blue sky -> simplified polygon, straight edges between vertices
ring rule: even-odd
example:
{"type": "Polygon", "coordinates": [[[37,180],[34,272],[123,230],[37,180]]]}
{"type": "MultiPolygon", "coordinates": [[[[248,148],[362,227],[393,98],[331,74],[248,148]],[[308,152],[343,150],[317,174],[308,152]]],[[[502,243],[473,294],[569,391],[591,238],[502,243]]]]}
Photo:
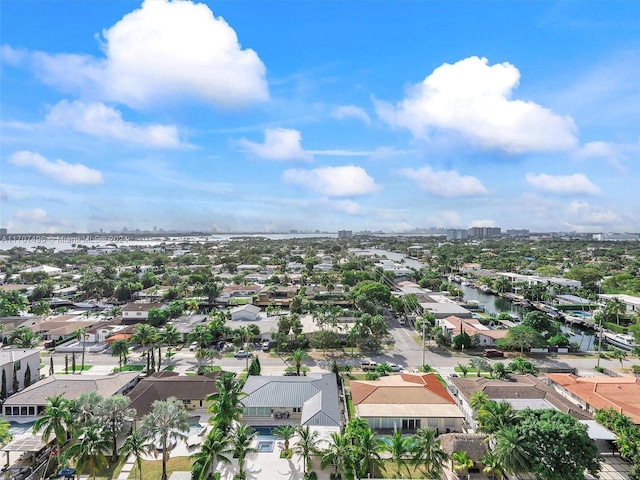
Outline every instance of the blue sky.
{"type": "Polygon", "coordinates": [[[640,167],[640,3],[629,1],[268,1],[229,1],[197,3],[186,1],[7,1],[1,5],[1,226],[12,232],[91,232],[137,228],[192,229],[209,231],[368,230],[401,231],[413,228],[491,226],[548,231],[640,231],[640,202],[637,195],[640,167]]]}

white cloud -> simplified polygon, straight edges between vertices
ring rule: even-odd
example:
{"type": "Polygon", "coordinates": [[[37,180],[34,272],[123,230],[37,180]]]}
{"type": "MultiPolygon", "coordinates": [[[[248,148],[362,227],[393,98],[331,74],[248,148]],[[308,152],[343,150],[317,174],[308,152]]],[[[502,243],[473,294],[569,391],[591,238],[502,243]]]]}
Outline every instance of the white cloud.
{"type": "Polygon", "coordinates": [[[265,67],[255,51],[241,48],[235,31],[220,17],[216,17],[206,4],[182,0],[145,0],[141,7],[126,15],[110,28],[102,32],[104,58],[95,58],[87,55],[65,54],[50,55],[43,52],[36,52],[30,55],[32,66],[43,81],[66,91],[95,95],[102,99],[126,104],[132,107],[148,107],[157,102],[177,97],[193,97],[220,107],[235,107],[269,99],[265,67]]]}
{"type": "Polygon", "coordinates": [[[478,220],[474,220],[469,224],[469,228],[478,227],[495,227],[495,223],[493,220],[487,219],[476,219],[478,220]]]}
{"type": "Polygon", "coordinates": [[[581,147],[575,151],[574,156],[579,159],[604,159],[617,170],[622,172],[626,171],[626,163],[631,159],[640,155],[640,143],[636,144],[627,144],[599,141],[587,142],[581,147]]]}
{"type": "Polygon", "coordinates": [[[46,117],[46,122],[52,125],[71,128],[79,132],[98,137],[111,139],[158,148],[176,148],[180,146],[180,141],[176,127],[171,125],[153,125],[139,126],[123,120],[121,112],[98,102],[87,104],[80,101],[69,102],[63,99],[58,105],[53,106],[46,117]]]}
{"type": "Polygon", "coordinates": [[[434,195],[445,197],[456,197],[480,195],[487,194],[488,190],[477,177],[460,175],[457,171],[453,170],[443,171],[434,171],[430,166],[426,166],[417,170],[406,168],[399,171],[400,174],[415,181],[418,187],[434,195]]]}
{"type": "MultiPolygon", "coordinates": [[[[20,210],[16,211],[13,218],[18,221],[19,224],[25,224],[33,226],[35,225],[40,226],[53,226],[68,225],[67,221],[55,219],[49,216],[48,212],[40,208],[36,208],[31,210],[20,210]]],[[[15,223],[13,223],[14,227],[15,223]]]]}
{"type": "Polygon", "coordinates": [[[565,225],[576,231],[606,230],[613,225],[618,225],[624,223],[618,214],[606,207],[592,205],[586,202],[572,201],[566,208],[566,212],[567,220],[565,220],[565,225]]]}
{"type": "Polygon", "coordinates": [[[263,144],[250,141],[244,137],[235,143],[249,153],[263,159],[284,161],[291,160],[296,160],[313,161],[313,156],[302,148],[301,143],[302,138],[300,132],[294,129],[276,128],[274,129],[265,129],[265,140],[263,144]]]}
{"type": "Polygon", "coordinates": [[[412,87],[405,98],[395,106],[381,101],[375,101],[377,114],[392,127],[409,129],[416,138],[427,138],[434,130],[451,131],[457,132],[474,144],[487,149],[497,149],[512,153],[567,150],[574,148],[577,142],[575,124],[570,117],[557,115],[550,110],[530,101],[511,100],[512,91],[519,85],[520,73],[516,67],[508,63],[489,66],[486,58],[470,57],[453,64],[444,64],[433,71],[423,82],[412,87]]]}
{"type": "Polygon", "coordinates": [[[433,225],[440,228],[447,227],[458,227],[462,225],[461,217],[458,212],[449,210],[444,210],[436,213],[429,218],[429,224],[433,225]]]}
{"type": "Polygon", "coordinates": [[[354,118],[358,119],[362,121],[367,125],[371,125],[371,120],[368,114],[362,108],[352,105],[344,105],[336,108],[333,112],[333,116],[337,119],[354,118]]]}
{"type": "Polygon", "coordinates": [[[90,168],[82,164],[70,164],[62,160],[58,159],[54,161],[50,161],[38,153],[27,151],[21,151],[13,154],[9,157],[8,161],[13,164],[22,167],[29,167],[33,168],[46,176],[50,177],[62,183],[69,184],[92,185],[105,183],[101,172],[90,168]]]}
{"type": "Polygon", "coordinates": [[[357,150],[335,149],[330,149],[326,150],[310,150],[307,152],[314,155],[323,156],[335,156],[356,157],[369,156],[375,154],[375,151],[357,150]]]}
{"type": "Polygon", "coordinates": [[[330,209],[336,211],[352,215],[356,215],[362,212],[360,206],[357,202],[351,200],[345,199],[341,200],[337,200],[326,198],[318,199],[318,203],[321,207],[330,209]]]}
{"type": "Polygon", "coordinates": [[[594,195],[600,193],[600,188],[591,182],[586,175],[579,173],[568,175],[558,175],[556,176],[542,173],[537,175],[532,173],[528,173],[525,178],[528,183],[535,188],[544,191],[560,194],[587,194],[594,195]]]}
{"type": "Polygon", "coordinates": [[[333,197],[356,196],[369,194],[378,191],[379,187],[374,180],[362,167],[350,165],[337,167],[325,166],[310,170],[296,169],[290,169],[285,171],[282,176],[282,180],[286,183],[303,186],[308,188],[322,195],[333,197]]]}

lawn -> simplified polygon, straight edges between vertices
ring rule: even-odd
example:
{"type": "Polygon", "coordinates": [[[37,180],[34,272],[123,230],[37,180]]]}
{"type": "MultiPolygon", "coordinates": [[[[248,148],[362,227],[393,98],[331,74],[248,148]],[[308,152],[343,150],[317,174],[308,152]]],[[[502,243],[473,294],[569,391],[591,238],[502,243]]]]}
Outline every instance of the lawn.
{"type": "MultiPolygon", "coordinates": [[[[126,456],[121,456],[116,463],[112,464],[109,463],[108,466],[103,469],[96,472],[96,480],[106,480],[116,478],[119,474],[122,468],[126,462],[126,456]]],[[[89,474],[89,470],[87,466],[81,473],[84,474],[89,474]]]]}
{"type": "Polygon", "coordinates": [[[122,372],[133,371],[142,371],[146,369],[146,365],[124,365],[121,370],[118,366],[112,370],[116,373],[122,371],[122,372]]]}
{"type": "Polygon", "coordinates": [[[420,479],[427,478],[423,466],[419,465],[418,466],[411,464],[408,465],[410,474],[407,477],[407,467],[403,466],[399,472],[397,465],[392,460],[383,460],[378,468],[376,466],[374,474],[378,475],[382,478],[396,479],[400,478],[411,479],[420,479]]]}
{"type": "MultiPolygon", "coordinates": [[[[81,365],[76,365],[75,371],[78,372],[82,371],[86,371],[92,368],[92,365],[85,365],[83,369],[82,370],[81,365]]],[[[55,373],[57,374],[62,374],[60,375],[69,374],[73,374],[73,372],[71,366],[69,366],[68,372],[67,374],[64,370],[57,372],[55,373]]]]}
{"type": "MultiPolygon", "coordinates": [[[[466,376],[468,377],[477,376],[477,369],[473,368],[469,368],[466,376]]],[[[491,372],[484,371],[480,371],[480,376],[483,377],[491,378],[491,372]]],[[[457,366],[453,369],[462,376],[462,370],[457,366]]]]}
{"type": "MultiPolygon", "coordinates": [[[[156,460],[151,461],[147,460],[142,460],[142,477],[145,479],[157,479],[161,478],[162,470],[162,460],[156,460]]],[[[175,457],[168,460],[167,465],[167,473],[170,477],[173,471],[191,471],[192,461],[187,457],[175,457]]],[[[130,479],[135,479],[136,469],[134,466],[134,468],[129,476],[130,479]]]]}

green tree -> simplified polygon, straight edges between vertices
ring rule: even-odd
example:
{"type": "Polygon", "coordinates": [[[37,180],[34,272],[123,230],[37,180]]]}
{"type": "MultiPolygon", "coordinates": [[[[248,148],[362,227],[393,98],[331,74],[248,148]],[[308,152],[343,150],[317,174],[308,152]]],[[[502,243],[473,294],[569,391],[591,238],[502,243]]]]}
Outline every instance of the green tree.
{"type": "Polygon", "coordinates": [[[12,330],[9,336],[9,343],[19,348],[28,349],[32,349],[37,347],[40,339],[38,335],[33,332],[29,327],[19,327],[12,330]]]}
{"type": "Polygon", "coordinates": [[[496,480],[496,477],[501,478],[504,476],[504,470],[502,466],[494,453],[490,451],[479,459],[482,463],[484,465],[483,470],[483,474],[490,475],[492,480],[496,480]]]}
{"type": "Polygon", "coordinates": [[[491,367],[489,363],[485,358],[479,357],[474,357],[469,360],[469,364],[472,368],[476,369],[476,377],[480,377],[482,371],[490,371],[491,367]]]}
{"type": "Polygon", "coordinates": [[[54,374],[54,366],[53,357],[50,357],[49,375],[50,376],[54,374]]]}
{"type": "Polygon", "coordinates": [[[82,328],[81,328],[77,330],[76,330],[75,334],[76,338],[79,342],[82,342],[82,347],[81,368],[81,374],[84,370],[85,360],[86,342],[87,334],[86,329],[82,328]]]}
{"type": "Polygon", "coordinates": [[[149,438],[145,437],[142,432],[138,431],[134,431],[129,434],[121,446],[119,451],[120,455],[125,456],[134,455],[137,471],[140,475],[140,480],[143,480],[142,469],[142,459],[143,455],[151,453],[155,448],[149,444],[149,438]]]}
{"type": "Polygon", "coordinates": [[[246,478],[245,463],[246,456],[251,453],[255,453],[257,450],[253,447],[251,447],[253,440],[257,433],[248,425],[236,424],[233,430],[231,440],[233,447],[234,456],[238,458],[238,477],[243,480],[246,478]]]}
{"type": "Polygon", "coordinates": [[[556,410],[548,409],[533,410],[525,409],[519,413],[520,418],[515,427],[518,434],[523,438],[522,447],[526,453],[535,452],[535,455],[528,455],[531,466],[530,471],[539,478],[570,480],[585,480],[585,470],[596,478],[601,467],[597,446],[589,437],[586,426],[571,416],[556,410]]]}
{"type": "Polygon", "coordinates": [[[540,332],[530,327],[523,325],[522,325],[509,328],[505,338],[498,340],[498,347],[504,349],[519,349],[522,354],[525,348],[526,349],[542,347],[545,345],[545,340],[540,332]]]}
{"type": "Polygon", "coordinates": [[[31,384],[32,378],[30,366],[28,363],[25,369],[23,384],[24,388],[28,388],[31,384]]]}
{"type": "Polygon", "coordinates": [[[207,436],[199,451],[189,457],[194,461],[192,467],[192,480],[209,480],[213,479],[218,465],[221,463],[230,464],[231,462],[229,455],[233,453],[231,445],[231,439],[225,435],[224,431],[214,427],[207,436]]]}
{"type": "Polygon", "coordinates": [[[183,407],[181,402],[174,397],[170,397],[165,400],[157,400],[153,402],[151,412],[145,415],[142,419],[141,429],[144,436],[155,439],[157,444],[162,450],[162,471],[161,480],[167,480],[167,472],[166,465],[169,458],[169,442],[185,439],[186,434],[189,430],[189,415],[183,407]]]}
{"type": "Polygon", "coordinates": [[[123,364],[126,365],[128,357],[130,345],[129,341],[125,339],[117,339],[111,343],[110,351],[112,356],[118,357],[119,361],[119,371],[121,371],[123,364]]]}
{"type": "Polygon", "coordinates": [[[442,449],[440,441],[437,437],[435,430],[424,427],[417,430],[414,436],[414,442],[412,451],[413,455],[413,462],[417,465],[422,465],[424,469],[425,478],[430,479],[440,479],[441,477],[444,465],[447,459],[447,454],[442,449]]]}
{"type": "Polygon", "coordinates": [[[628,353],[618,348],[614,348],[609,354],[612,358],[619,360],[622,369],[623,365],[623,361],[626,357],[628,353]]]}
{"type": "Polygon", "coordinates": [[[512,361],[508,364],[507,369],[515,373],[524,374],[537,374],[538,370],[537,366],[533,363],[527,360],[520,356],[518,356],[512,361]]]}
{"type": "Polygon", "coordinates": [[[42,438],[48,444],[52,435],[55,443],[58,464],[60,464],[61,454],[61,445],[66,442],[68,430],[71,428],[71,417],[69,401],[64,398],[62,394],[52,397],[47,397],[47,403],[42,414],[36,421],[33,426],[33,432],[37,434],[42,430],[42,438]]]}
{"type": "Polygon", "coordinates": [[[11,441],[12,437],[10,430],[10,423],[5,417],[0,417],[0,446],[4,446],[11,441]]]}
{"type": "Polygon", "coordinates": [[[234,373],[226,372],[216,378],[216,389],[217,391],[206,397],[206,401],[212,402],[209,408],[209,412],[215,414],[215,425],[222,430],[225,434],[229,432],[234,420],[237,420],[241,414],[243,409],[241,398],[245,395],[242,390],[242,383],[236,381],[234,373]]]}
{"type": "Polygon", "coordinates": [[[369,280],[365,280],[357,284],[350,293],[353,298],[362,297],[366,300],[372,302],[377,305],[388,305],[391,297],[391,292],[389,287],[378,282],[369,280]]]}
{"type": "Polygon", "coordinates": [[[321,453],[321,464],[323,468],[331,464],[334,468],[340,480],[346,480],[347,471],[351,464],[352,452],[352,445],[345,434],[333,432],[330,439],[327,444],[326,448],[321,453]]]}
{"type": "Polygon", "coordinates": [[[300,456],[303,463],[303,471],[305,474],[311,465],[311,456],[319,452],[317,444],[318,444],[319,431],[311,430],[309,426],[301,426],[296,428],[296,435],[298,439],[293,449],[296,454],[300,456]]]}
{"type": "Polygon", "coordinates": [[[271,430],[271,434],[277,438],[283,439],[284,443],[284,449],[285,453],[288,453],[290,449],[290,440],[296,433],[294,426],[284,424],[286,425],[281,425],[271,430]]]}
{"type": "Polygon", "coordinates": [[[78,471],[82,471],[88,465],[90,476],[95,480],[97,470],[107,465],[107,461],[105,453],[109,448],[109,442],[105,437],[100,425],[90,425],[81,429],[76,443],[72,444],[68,449],[67,453],[71,458],[75,458],[78,471]]]}
{"type": "Polygon", "coordinates": [[[50,312],[50,307],[48,301],[44,300],[40,300],[35,304],[31,307],[31,313],[36,316],[45,316],[49,314],[50,312]]]}
{"type": "Polygon", "coordinates": [[[310,358],[308,354],[302,350],[298,349],[291,354],[286,360],[294,363],[297,376],[300,376],[302,361],[306,359],[310,358]]]}
{"type": "Polygon", "coordinates": [[[382,440],[385,444],[385,449],[390,455],[393,462],[397,467],[397,472],[401,473],[404,468],[410,477],[410,471],[408,465],[414,441],[414,439],[403,435],[400,431],[396,431],[391,437],[383,437],[382,440]]]}
{"type": "Polygon", "coordinates": [[[7,380],[6,371],[3,367],[2,372],[1,382],[0,389],[0,400],[4,400],[7,396],[7,380]]]}
{"type": "Polygon", "coordinates": [[[140,345],[143,351],[143,355],[148,355],[148,349],[145,347],[154,345],[157,342],[158,336],[156,328],[150,325],[145,324],[137,324],[131,338],[131,343],[140,345]]]}
{"type": "Polygon", "coordinates": [[[492,400],[488,400],[479,408],[476,419],[478,426],[477,431],[490,434],[495,433],[502,429],[516,424],[518,420],[518,414],[509,403],[504,401],[498,402],[492,400]]]}
{"type": "Polygon", "coordinates": [[[110,436],[112,449],[112,456],[115,458],[117,454],[117,439],[118,435],[125,431],[131,424],[136,413],[136,410],[127,406],[131,403],[129,397],[119,394],[117,394],[103,399],[98,406],[98,415],[102,422],[104,429],[104,433],[110,436]]]}
{"type": "Polygon", "coordinates": [[[478,410],[484,406],[490,399],[486,393],[482,391],[477,391],[470,395],[469,403],[470,407],[475,410],[478,410]]]}
{"type": "Polygon", "coordinates": [[[474,461],[470,458],[467,452],[461,450],[455,452],[451,455],[452,465],[454,471],[465,471],[474,466],[474,461]]]}
{"type": "Polygon", "coordinates": [[[466,377],[470,369],[470,367],[468,364],[458,363],[457,367],[460,371],[462,373],[463,377],[466,377]]]}
{"type": "Polygon", "coordinates": [[[620,315],[626,313],[627,308],[625,303],[617,297],[608,299],[605,305],[605,314],[615,316],[617,324],[620,325],[620,315]]]}
{"type": "MultiPolygon", "coordinates": [[[[505,472],[513,474],[519,474],[528,472],[531,468],[531,464],[530,460],[532,456],[526,448],[526,443],[525,439],[518,431],[515,427],[511,426],[498,431],[493,438],[495,443],[492,453],[497,463],[502,466],[505,472]]],[[[556,477],[560,480],[561,477],[556,477]]]]}

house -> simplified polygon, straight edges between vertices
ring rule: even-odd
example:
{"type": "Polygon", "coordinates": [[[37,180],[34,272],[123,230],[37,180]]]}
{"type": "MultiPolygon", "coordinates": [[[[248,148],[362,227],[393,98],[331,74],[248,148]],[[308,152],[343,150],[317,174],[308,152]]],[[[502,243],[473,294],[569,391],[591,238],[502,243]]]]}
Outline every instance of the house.
{"type": "Polygon", "coordinates": [[[251,299],[255,295],[257,295],[258,291],[262,288],[261,286],[252,284],[250,285],[243,285],[231,284],[224,287],[221,294],[218,299],[223,302],[228,302],[232,298],[246,298],[251,299]]]}
{"type": "Polygon", "coordinates": [[[614,408],[617,412],[625,415],[631,419],[636,425],[640,425],[640,378],[628,376],[616,377],[579,377],[573,374],[546,374],[552,388],[581,408],[593,414],[601,409],[614,408]]]}
{"type": "Polygon", "coordinates": [[[476,412],[469,405],[471,396],[477,392],[482,392],[490,399],[498,402],[503,401],[510,403],[515,410],[521,410],[525,408],[545,409],[549,408],[558,410],[570,415],[579,420],[590,420],[591,416],[561,395],[546,383],[532,375],[511,375],[509,383],[502,380],[483,377],[455,377],[450,379],[452,385],[451,390],[468,423],[475,429],[477,425],[475,421],[476,412]]]}
{"type": "Polygon", "coordinates": [[[88,329],[100,324],[100,319],[94,316],[92,320],[81,320],[85,316],[71,315],[61,315],[50,320],[46,320],[38,324],[33,325],[29,327],[32,331],[40,336],[44,341],[59,341],[63,339],[70,339],[75,338],[76,332],[80,329],[88,329]]]}
{"type": "Polygon", "coordinates": [[[22,391],[8,398],[3,404],[3,413],[8,419],[21,423],[35,421],[44,410],[47,403],[47,398],[60,395],[69,400],[76,400],[83,392],[96,392],[104,398],[118,394],[126,394],[134,387],[138,380],[139,372],[122,372],[105,375],[76,375],[54,374],[28,387],[22,391]]]}
{"type": "Polygon", "coordinates": [[[260,306],[270,306],[268,305],[281,306],[287,308],[289,307],[293,298],[299,291],[299,286],[264,286],[258,293],[258,299],[256,304],[260,306]]]}
{"type": "Polygon", "coordinates": [[[169,397],[174,397],[181,401],[185,408],[190,411],[199,411],[203,413],[207,412],[210,405],[206,400],[207,396],[217,392],[216,380],[223,372],[219,371],[193,376],[180,375],[176,372],[162,371],[141,380],[128,394],[131,401],[128,407],[136,409],[135,420],[139,421],[142,417],[151,411],[153,402],[157,400],[164,400],[169,397]]]}
{"type": "Polygon", "coordinates": [[[259,320],[260,307],[254,305],[248,304],[233,307],[230,312],[231,314],[231,319],[234,321],[255,321],[259,320]]]}
{"type": "Polygon", "coordinates": [[[199,325],[203,325],[209,322],[209,318],[207,315],[183,315],[179,317],[168,322],[168,324],[172,324],[176,329],[182,336],[182,341],[186,342],[189,334],[191,334],[195,326],[199,325]]]}
{"type": "Polygon", "coordinates": [[[133,302],[125,305],[122,309],[122,313],[123,323],[137,323],[144,322],[148,316],[150,309],[159,309],[165,306],[161,303],[141,303],[133,302]]]}
{"type": "Polygon", "coordinates": [[[481,265],[477,263],[464,263],[460,268],[460,272],[463,274],[472,274],[480,270],[481,269],[481,265]]]}
{"type": "Polygon", "coordinates": [[[14,373],[16,374],[18,385],[18,391],[24,390],[24,381],[27,370],[30,371],[31,383],[35,383],[39,379],[40,363],[39,349],[22,349],[8,348],[0,350],[0,369],[3,371],[6,378],[6,389],[9,394],[13,393],[14,373]]]}
{"type": "Polygon", "coordinates": [[[39,265],[39,266],[28,268],[20,271],[19,273],[32,273],[43,272],[49,275],[49,276],[53,276],[60,275],[63,271],[61,268],[44,265],[39,265]]]}
{"type": "Polygon", "coordinates": [[[471,318],[462,318],[455,316],[451,316],[437,320],[437,324],[449,332],[452,338],[462,332],[466,333],[472,337],[477,335],[480,347],[491,347],[497,345],[497,341],[507,336],[508,329],[493,329],[487,326],[481,324],[478,320],[471,318]]]}
{"type": "Polygon", "coordinates": [[[385,376],[373,381],[351,381],[350,386],[353,403],[358,417],[366,420],[371,428],[379,432],[402,431],[410,434],[420,428],[427,427],[440,433],[447,432],[462,431],[464,416],[452,396],[433,373],[412,374],[402,373],[398,375],[385,376]]]}
{"type": "Polygon", "coordinates": [[[640,311],[640,297],[633,296],[624,294],[600,294],[599,298],[605,302],[614,298],[617,298],[625,304],[627,313],[634,313],[640,311]]]}
{"type": "Polygon", "coordinates": [[[308,426],[334,427],[338,432],[343,423],[337,385],[337,379],[335,373],[311,373],[306,376],[249,376],[243,388],[245,396],[241,399],[244,407],[241,423],[253,426],[275,426],[285,424],[308,426]]]}

